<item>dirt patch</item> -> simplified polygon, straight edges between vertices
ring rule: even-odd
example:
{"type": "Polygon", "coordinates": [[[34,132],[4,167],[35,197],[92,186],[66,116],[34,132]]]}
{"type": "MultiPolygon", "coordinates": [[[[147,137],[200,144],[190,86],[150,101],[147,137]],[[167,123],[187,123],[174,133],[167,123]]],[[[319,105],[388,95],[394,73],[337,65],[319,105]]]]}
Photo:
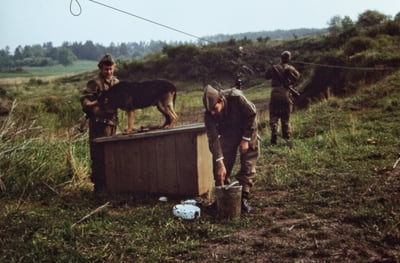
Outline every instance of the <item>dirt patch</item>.
{"type": "MultiPolygon", "coordinates": [[[[400,246],[400,239],[396,230],[389,234],[379,243],[367,234],[364,229],[348,219],[348,210],[343,207],[332,207],[320,214],[312,213],[305,213],[301,203],[296,202],[295,192],[285,191],[278,191],[270,193],[266,191],[256,191],[253,197],[252,202],[254,209],[251,214],[243,215],[251,222],[258,222],[257,225],[223,236],[217,240],[204,244],[206,258],[205,262],[355,262],[399,262],[399,251],[395,249],[400,246]],[[260,218],[264,218],[264,224],[260,224],[260,218]]],[[[386,198],[400,198],[399,184],[400,168],[386,174],[387,183],[397,184],[397,191],[388,192],[386,198]]]]}

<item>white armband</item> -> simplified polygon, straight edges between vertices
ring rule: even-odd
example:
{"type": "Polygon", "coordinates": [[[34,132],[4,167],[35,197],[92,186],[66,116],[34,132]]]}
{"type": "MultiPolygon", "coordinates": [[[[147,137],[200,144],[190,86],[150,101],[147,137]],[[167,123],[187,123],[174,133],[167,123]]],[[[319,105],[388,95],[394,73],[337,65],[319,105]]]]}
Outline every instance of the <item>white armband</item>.
{"type": "Polygon", "coordinates": [[[224,159],[224,157],[219,157],[221,158],[217,158],[216,161],[217,162],[224,159]]]}

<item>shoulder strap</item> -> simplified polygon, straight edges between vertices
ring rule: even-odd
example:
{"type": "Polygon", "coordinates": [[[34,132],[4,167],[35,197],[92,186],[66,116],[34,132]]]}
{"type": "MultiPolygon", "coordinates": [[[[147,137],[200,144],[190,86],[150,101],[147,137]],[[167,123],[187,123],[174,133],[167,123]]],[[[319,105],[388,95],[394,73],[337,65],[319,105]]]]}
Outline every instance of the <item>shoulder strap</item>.
{"type": "Polygon", "coordinates": [[[279,65],[272,65],[272,66],[274,70],[275,75],[279,78],[278,79],[284,87],[288,88],[289,85],[287,81],[284,76],[283,72],[283,68],[279,65]]]}
{"type": "Polygon", "coordinates": [[[284,76],[283,69],[284,68],[279,65],[275,65],[271,66],[273,67],[275,73],[279,80],[285,88],[289,89],[291,93],[297,96],[297,97],[300,96],[300,93],[291,86],[288,81],[284,76]]]}

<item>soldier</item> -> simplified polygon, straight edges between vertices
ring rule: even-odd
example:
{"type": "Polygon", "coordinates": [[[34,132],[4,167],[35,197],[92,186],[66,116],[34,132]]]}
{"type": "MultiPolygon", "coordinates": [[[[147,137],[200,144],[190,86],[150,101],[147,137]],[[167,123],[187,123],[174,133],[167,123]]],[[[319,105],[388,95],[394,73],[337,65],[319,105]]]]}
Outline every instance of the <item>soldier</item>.
{"type": "Polygon", "coordinates": [[[233,86],[235,88],[239,89],[243,89],[244,87],[244,82],[246,82],[246,75],[252,75],[255,73],[252,69],[245,61],[246,54],[242,46],[240,46],[238,55],[236,61],[234,60],[231,61],[235,68],[235,82],[233,86]]]}
{"type": "Polygon", "coordinates": [[[265,77],[267,80],[271,79],[271,84],[272,88],[269,106],[269,112],[270,118],[269,123],[271,131],[271,144],[273,145],[277,144],[277,132],[279,119],[281,121],[282,133],[282,137],[289,140],[291,131],[290,128],[290,117],[293,107],[293,96],[292,92],[296,92],[294,89],[294,84],[300,79],[300,73],[293,66],[288,64],[291,59],[291,53],[287,51],[282,52],[279,64],[273,65],[267,70],[265,77]]]}
{"type": "Polygon", "coordinates": [[[98,63],[99,73],[95,78],[88,81],[85,89],[81,98],[81,103],[83,111],[84,111],[89,119],[89,136],[90,150],[92,165],[91,163],[92,172],[91,179],[95,184],[95,190],[99,190],[96,187],[101,187],[104,179],[100,174],[103,170],[100,168],[103,164],[102,157],[98,156],[98,150],[96,150],[96,144],[92,142],[95,138],[115,135],[117,123],[117,110],[107,108],[107,104],[100,104],[97,100],[102,91],[107,90],[114,84],[118,83],[118,79],[114,76],[115,62],[110,54],[105,54],[98,63]]]}
{"type": "Polygon", "coordinates": [[[242,186],[242,211],[249,213],[251,208],[248,202],[250,191],[255,182],[256,172],[256,163],[259,153],[259,149],[257,132],[256,111],[255,105],[247,99],[240,90],[233,88],[219,91],[209,85],[204,88],[203,103],[206,110],[204,114],[204,120],[208,138],[209,148],[212,154],[213,158],[214,177],[216,186],[224,185],[229,183],[228,177],[230,176],[235,162],[238,149],[240,153],[240,171],[234,176],[242,186]]]}

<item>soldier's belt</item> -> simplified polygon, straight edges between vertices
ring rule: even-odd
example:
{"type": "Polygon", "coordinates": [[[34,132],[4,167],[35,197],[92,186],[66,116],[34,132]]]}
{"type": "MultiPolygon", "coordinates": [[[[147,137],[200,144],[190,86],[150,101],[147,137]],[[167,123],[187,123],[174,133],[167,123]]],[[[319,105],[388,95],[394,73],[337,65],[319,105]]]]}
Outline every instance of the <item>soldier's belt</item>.
{"type": "Polygon", "coordinates": [[[106,118],[99,118],[97,117],[94,119],[96,123],[101,123],[110,125],[114,125],[115,127],[117,119],[115,118],[110,119],[106,118]]]}

